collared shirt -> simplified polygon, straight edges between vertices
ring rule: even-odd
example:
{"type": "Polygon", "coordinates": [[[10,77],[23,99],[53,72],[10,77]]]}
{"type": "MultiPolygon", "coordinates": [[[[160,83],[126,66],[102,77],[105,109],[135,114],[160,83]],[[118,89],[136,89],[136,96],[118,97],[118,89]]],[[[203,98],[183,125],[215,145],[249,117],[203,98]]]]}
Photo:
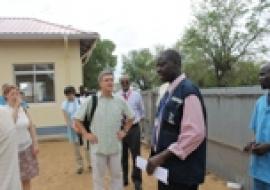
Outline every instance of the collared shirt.
{"type": "MultiPolygon", "coordinates": [[[[255,139],[256,143],[270,143],[270,106],[267,102],[267,95],[264,95],[259,98],[256,103],[251,120],[250,127],[253,131],[255,135],[255,139]]],[[[251,158],[250,173],[252,177],[267,183],[270,183],[270,152],[260,156],[253,154],[251,158]]]]}
{"type": "Polygon", "coordinates": [[[159,104],[161,99],[164,95],[166,92],[168,88],[169,84],[168,82],[164,83],[158,88],[158,95],[156,103],[156,107],[158,107],[159,104]]]}
{"type": "Polygon", "coordinates": [[[79,98],[80,104],[82,104],[86,101],[87,97],[88,96],[80,96],[79,98]]]}
{"type": "Polygon", "coordinates": [[[78,98],[75,98],[75,99],[71,101],[67,100],[63,101],[61,108],[65,113],[67,116],[67,136],[70,143],[77,143],[79,139],[77,133],[73,130],[72,126],[74,117],[77,112],[78,111],[80,107],[80,103],[78,98]]]}
{"type": "Polygon", "coordinates": [[[61,109],[67,114],[69,121],[70,123],[74,117],[76,113],[79,109],[80,107],[80,103],[78,99],[77,98],[73,98],[75,99],[71,101],[66,100],[62,102],[61,109]]]}
{"type": "MultiPolygon", "coordinates": [[[[196,150],[203,141],[206,135],[206,131],[202,107],[200,101],[197,96],[191,95],[187,97],[186,96],[184,104],[182,120],[179,125],[181,125],[180,129],[180,133],[176,142],[172,143],[167,149],[183,160],[195,150],[196,150]]],[[[167,90],[169,94],[173,93],[174,89],[179,85],[181,81],[185,79],[185,74],[182,74],[177,78],[169,85],[167,90]]],[[[157,138],[160,130],[160,122],[156,120],[157,128],[157,138]]]]}
{"type": "Polygon", "coordinates": [[[134,124],[141,122],[140,121],[145,115],[144,105],[142,97],[140,93],[131,89],[126,92],[125,92],[122,90],[117,93],[120,96],[124,98],[124,100],[126,100],[128,104],[131,108],[134,114],[135,118],[134,119],[134,124]]]}
{"type": "MultiPolygon", "coordinates": [[[[128,105],[121,97],[113,95],[111,97],[107,97],[103,96],[98,92],[98,97],[97,106],[93,118],[91,126],[91,130],[93,134],[97,136],[98,140],[97,144],[91,144],[91,150],[94,153],[108,155],[118,153],[120,153],[121,147],[121,143],[117,137],[117,133],[121,127],[122,118],[123,114],[129,119],[133,119],[133,115],[132,111],[128,105]]],[[[76,113],[75,118],[83,122],[86,112],[88,115],[91,111],[92,103],[92,96],[90,96],[84,104],[82,104],[78,112],[76,113]]]]}

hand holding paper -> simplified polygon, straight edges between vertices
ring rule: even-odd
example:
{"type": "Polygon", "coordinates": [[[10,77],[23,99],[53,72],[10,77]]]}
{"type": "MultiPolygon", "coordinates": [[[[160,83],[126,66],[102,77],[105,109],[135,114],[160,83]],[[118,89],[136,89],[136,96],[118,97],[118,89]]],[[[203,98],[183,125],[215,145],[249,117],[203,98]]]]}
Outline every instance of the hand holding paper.
{"type": "Polygon", "coordinates": [[[148,161],[147,165],[146,166],[146,171],[148,175],[152,175],[157,167],[163,164],[164,162],[164,156],[163,158],[162,154],[158,154],[156,155],[155,155],[149,158],[148,161]]]}
{"type": "MultiPolygon", "coordinates": [[[[160,167],[158,167],[154,170],[153,177],[154,175],[157,179],[166,184],[168,184],[168,170],[164,168],[160,167]]],[[[139,156],[137,156],[136,159],[136,166],[142,170],[142,171],[146,171],[147,161],[143,158],[139,156]]]]}

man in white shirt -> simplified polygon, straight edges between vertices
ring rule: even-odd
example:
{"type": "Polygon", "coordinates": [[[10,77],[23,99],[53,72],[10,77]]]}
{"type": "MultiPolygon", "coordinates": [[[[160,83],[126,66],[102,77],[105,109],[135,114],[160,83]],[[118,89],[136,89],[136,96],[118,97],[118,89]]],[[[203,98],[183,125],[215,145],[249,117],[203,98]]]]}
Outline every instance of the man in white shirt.
{"type": "Polygon", "coordinates": [[[129,76],[127,75],[123,75],[120,79],[120,83],[122,88],[118,93],[118,95],[122,96],[134,112],[135,118],[133,122],[133,124],[126,137],[123,139],[122,144],[123,145],[122,152],[122,159],[123,177],[123,181],[125,186],[129,185],[128,184],[128,151],[129,149],[132,155],[133,163],[132,180],[134,184],[135,190],[141,190],[142,188],[142,181],[141,172],[135,165],[136,157],[141,154],[140,153],[140,128],[139,124],[142,118],[144,118],[145,113],[144,112],[144,106],[142,98],[139,92],[135,91],[130,88],[130,83],[129,76]]]}

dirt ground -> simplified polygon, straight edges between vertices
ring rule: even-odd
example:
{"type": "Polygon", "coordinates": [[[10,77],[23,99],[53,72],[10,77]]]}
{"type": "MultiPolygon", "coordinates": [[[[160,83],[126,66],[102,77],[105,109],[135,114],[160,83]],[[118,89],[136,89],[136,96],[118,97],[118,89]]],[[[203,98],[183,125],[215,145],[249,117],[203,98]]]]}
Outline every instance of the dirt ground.
{"type": "MultiPolygon", "coordinates": [[[[75,174],[75,170],[73,152],[71,144],[65,141],[52,141],[50,142],[41,142],[40,145],[39,163],[40,165],[40,175],[33,180],[32,186],[32,190],[92,190],[91,173],[89,170],[85,169],[84,173],[80,175],[75,174]]],[[[228,190],[225,186],[225,182],[210,173],[206,178],[206,182],[200,187],[200,190],[228,190]]],[[[156,182],[154,178],[150,177],[143,173],[143,190],[156,190],[156,182]]],[[[148,149],[145,147],[143,147],[143,157],[147,158],[148,153],[148,149]]],[[[133,190],[132,183],[124,190],[133,190]]]]}

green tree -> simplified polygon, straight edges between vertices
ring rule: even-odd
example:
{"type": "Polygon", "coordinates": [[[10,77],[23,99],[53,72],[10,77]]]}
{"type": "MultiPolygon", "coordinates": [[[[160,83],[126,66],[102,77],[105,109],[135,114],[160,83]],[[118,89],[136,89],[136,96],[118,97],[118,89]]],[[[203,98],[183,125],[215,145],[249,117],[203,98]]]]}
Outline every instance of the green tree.
{"type": "MultiPolygon", "coordinates": [[[[258,76],[260,64],[255,64],[251,62],[240,62],[237,64],[233,65],[233,67],[231,71],[226,73],[226,75],[223,79],[223,82],[229,86],[257,85],[259,83],[258,78],[258,76]]],[[[191,63],[187,64],[184,64],[184,71],[188,76],[190,78],[198,85],[201,87],[213,87],[217,86],[216,80],[215,77],[213,70],[203,64],[199,63],[191,63]]]]}
{"type": "Polygon", "coordinates": [[[267,19],[270,9],[270,1],[248,0],[203,0],[195,10],[194,20],[189,28],[185,32],[181,41],[177,43],[176,47],[180,49],[185,58],[186,70],[198,78],[197,82],[207,86],[217,85],[218,86],[224,86],[235,85],[227,78],[232,76],[231,72],[235,73],[234,69],[241,70],[240,67],[250,68],[247,71],[252,72],[256,71],[256,66],[251,66],[251,63],[256,63],[260,62],[260,55],[266,53],[267,48],[264,46],[263,41],[270,30],[269,19],[267,19]],[[192,66],[200,68],[197,74],[194,73],[196,69],[192,70],[192,66]],[[209,73],[205,79],[201,71],[204,73],[209,73]]]}
{"type": "Polygon", "coordinates": [[[83,69],[84,77],[84,85],[90,89],[97,89],[98,87],[98,80],[97,82],[98,75],[103,69],[108,68],[114,69],[116,65],[117,61],[117,58],[113,53],[116,47],[114,43],[112,41],[108,40],[98,40],[95,49],[94,49],[90,58],[86,65],[85,64],[83,69]]]}
{"type": "Polygon", "coordinates": [[[259,84],[259,80],[258,75],[260,68],[260,64],[255,64],[251,62],[239,62],[239,63],[234,65],[233,71],[228,73],[229,76],[226,77],[227,81],[225,81],[229,84],[232,84],[229,86],[235,86],[252,85],[259,84]]]}
{"type": "Polygon", "coordinates": [[[214,73],[207,67],[203,64],[197,63],[190,63],[188,64],[184,64],[183,67],[184,72],[187,74],[188,78],[192,79],[198,86],[203,87],[211,87],[216,86],[214,73]]]}
{"type": "Polygon", "coordinates": [[[158,82],[155,66],[154,58],[155,58],[154,54],[148,49],[142,49],[140,50],[136,50],[130,51],[127,55],[123,55],[122,59],[123,61],[123,72],[129,75],[132,81],[139,85],[140,89],[145,90],[149,89],[156,85],[158,82]]]}

